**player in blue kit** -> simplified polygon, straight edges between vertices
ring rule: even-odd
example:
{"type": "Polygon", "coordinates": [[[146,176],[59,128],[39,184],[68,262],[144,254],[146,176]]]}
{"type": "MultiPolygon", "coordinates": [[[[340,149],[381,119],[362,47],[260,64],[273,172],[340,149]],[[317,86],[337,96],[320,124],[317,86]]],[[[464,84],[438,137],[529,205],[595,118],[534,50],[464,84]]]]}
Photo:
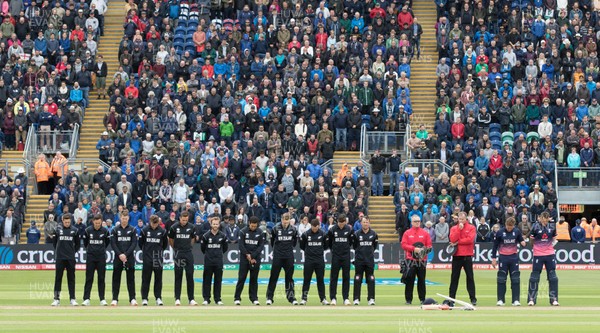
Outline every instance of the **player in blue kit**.
{"type": "Polygon", "coordinates": [[[518,245],[524,247],[526,243],[523,238],[521,231],[515,227],[516,222],[514,218],[508,218],[504,227],[496,232],[492,252],[492,266],[495,268],[498,264],[499,268],[497,275],[497,306],[504,306],[505,302],[506,286],[509,274],[511,279],[512,299],[512,306],[520,306],[520,276],[518,250],[518,245]],[[497,263],[497,257],[498,251],[500,255],[497,263]]]}
{"type": "Polygon", "coordinates": [[[530,237],[533,242],[533,264],[532,271],[529,282],[528,299],[528,306],[534,306],[536,303],[540,277],[543,268],[545,265],[549,286],[549,301],[552,306],[559,306],[558,299],[558,278],[556,272],[556,262],[554,245],[556,242],[556,230],[548,224],[550,217],[547,212],[543,212],[538,218],[538,222],[533,225],[530,237]]]}

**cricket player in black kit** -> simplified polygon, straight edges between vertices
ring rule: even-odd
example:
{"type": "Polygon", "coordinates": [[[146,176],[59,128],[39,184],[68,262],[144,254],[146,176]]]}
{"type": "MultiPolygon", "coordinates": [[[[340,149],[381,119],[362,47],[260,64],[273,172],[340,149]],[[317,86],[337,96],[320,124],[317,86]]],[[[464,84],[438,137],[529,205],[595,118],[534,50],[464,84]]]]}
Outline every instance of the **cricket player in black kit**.
{"type": "Polygon", "coordinates": [[[174,256],[175,285],[174,289],[175,299],[175,306],[181,305],[180,298],[182,286],[183,271],[185,270],[189,305],[194,306],[198,305],[194,296],[194,260],[192,250],[192,246],[196,239],[195,226],[187,222],[189,219],[189,213],[185,211],[180,214],[179,222],[172,225],[168,234],[170,246],[173,248],[174,256]]]}
{"type": "Polygon", "coordinates": [[[291,217],[289,213],[283,213],[281,223],[277,224],[272,230],[271,241],[271,245],[273,248],[273,260],[272,267],[267,290],[266,301],[266,305],[272,305],[274,294],[281,269],[283,268],[285,273],[285,281],[286,297],[291,304],[295,305],[299,305],[295,297],[293,274],[294,272],[294,249],[297,243],[298,236],[296,228],[290,224],[291,217]]]}
{"type": "Polygon", "coordinates": [[[64,214],[62,220],[62,226],[58,228],[56,237],[54,237],[53,242],[55,253],[55,269],[54,300],[51,306],[56,306],[60,305],[60,296],[64,271],[67,270],[67,279],[70,299],[70,303],[73,307],[78,305],[75,296],[75,265],[76,263],[75,256],[80,246],[80,242],[78,234],[79,232],[77,228],[71,225],[71,214],[64,214]]]}
{"type": "Polygon", "coordinates": [[[84,245],[86,248],[87,255],[86,266],[86,279],[85,283],[83,301],[82,306],[90,306],[90,296],[95,272],[97,272],[98,278],[98,292],[100,300],[100,305],[104,306],[108,305],[105,299],[105,286],[106,264],[106,249],[110,243],[110,234],[107,228],[102,227],[102,216],[98,214],[93,217],[93,225],[86,228],[84,235],[84,245]]]}
{"type": "Polygon", "coordinates": [[[367,216],[363,216],[361,223],[362,228],[355,233],[355,243],[354,241],[355,257],[354,264],[355,268],[354,289],[354,305],[359,305],[360,301],[363,276],[365,276],[367,285],[368,295],[368,305],[375,305],[375,288],[374,265],[374,253],[378,246],[378,234],[370,228],[370,221],[367,216]]]}
{"type": "Polygon", "coordinates": [[[329,305],[328,301],[326,300],[324,280],[324,271],[325,267],[324,258],[324,251],[327,247],[326,238],[326,233],[320,229],[320,221],[314,218],[311,222],[311,228],[300,236],[300,247],[304,252],[304,277],[302,291],[302,299],[299,305],[306,305],[313,272],[316,276],[317,287],[320,301],[324,305],[329,305]]]}
{"type": "Polygon", "coordinates": [[[163,254],[168,244],[167,231],[160,226],[160,218],[156,215],[151,215],[149,221],[149,225],[144,227],[140,233],[139,246],[143,253],[142,284],[141,290],[142,300],[142,306],[148,306],[148,297],[152,273],[154,273],[154,295],[156,299],[156,305],[163,306],[162,297],[163,254]]]}
{"type": "Polygon", "coordinates": [[[261,257],[261,253],[264,247],[265,239],[265,235],[263,231],[258,228],[259,219],[254,216],[249,218],[249,224],[240,231],[239,248],[240,263],[238,276],[238,280],[235,291],[234,300],[234,305],[241,305],[241,296],[248,273],[250,273],[249,290],[249,297],[251,302],[255,305],[260,305],[257,294],[258,290],[258,277],[260,269],[261,257]]]}
{"type": "Polygon", "coordinates": [[[131,306],[137,306],[135,287],[135,262],[134,253],[137,243],[137,234],[134,227],[129,224],[129,212],[125,208],[120,215],[120,225],[113,229],[111,235],[111,246],[115,254],[113,265],[112,287],[113,299],[110,306],[117,306],[121,283],[122,271],[126,270],[127,287],[131,306]]]}
{"type": "Polygon", "coordinates": [[[355,235],[351,227],[347,225],[347,219],[345,214],[339,214],[337,224],[331,227],[327,235],[327,242],[332,254],[332,260],[330,276],[330,291],[331,305],[337,305],[337,287],[338,279],[340,268],[342,271],[342,293],[345,305],[350,305],[349,297],[350,281],[350,250],[354,243],[355,239],[355,235]]]}
{"type": "Polygon", "coordinates": [[[204,255],[204,265],[202,291],[204,300],[202,305],[208,305],[210,302],[210,296],[211,286],[214,276],[214,298],[217,305],[223,305],[221,296],[223,269],[223,254],[228,250],[227,236],[219,230],[220,226],[220,220],[217,216],[211,219],[211,230],[205,233],[200,240],[201,250],[204,255]]]}

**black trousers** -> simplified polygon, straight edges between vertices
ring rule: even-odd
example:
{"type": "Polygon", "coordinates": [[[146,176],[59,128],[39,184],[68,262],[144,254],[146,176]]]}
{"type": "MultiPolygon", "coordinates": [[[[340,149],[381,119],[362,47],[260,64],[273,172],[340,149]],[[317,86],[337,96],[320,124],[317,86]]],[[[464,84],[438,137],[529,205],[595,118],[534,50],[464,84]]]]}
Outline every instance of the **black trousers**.
{"type": "Polygon", "coordinates": [[[350,257],[342,258],[333,256],[332,260],[330,276],[330,297],[332,300],[337,298],[337,287],[340,268],[342,271],[342,295],[344,300],[349,299],[350,279],[350,257]]]}
{"type": "Polygon", "coordinates": [[[421,262],[413,260],[407,260],[407,266],[408,271],[407,276],[405,287],[405,298],[406,302],[412,302],[413,298],[414,286],[415,282],[415,278],[417,278],[417,288],[418,296],[420,301],[424,301],[426,297],[426,262],[421,262]]]}
{"type": "Polygon", "coordinates": [[[316,277],[317,287],[318,292],[320,301],[326,299],[325,291],[324,276],[325,265],[321,256],[320,261],[313,261],[309,260],[304,262],[304,277],[302,289],[302,299],[307,300],[308,295],[310,288],[311,280],[314,272],[316,277]]]}
{"type": "Polygon", "coordinates": [[[364,277],[366,281],[367,287],[368,296],[367,300],[375,299],[375,284],[374,269],[374,265],[361,263],[355,263],[354,294],[354,300],[360,300],[361,296],[361,290],[363,278],[364,277]]]}
{"type": "Polygon", "coordinates": [[[83,299],[86,300],[90,298],[91,291],[94,279],[94,275],[97,271],[98,279],[98,293],[100,301],[105,299],[105,288],[106,262],[105,258],[100,260],[88,260],[86,264],[86,278],[84,290],[84,294],[83,299]]]}
{"type": "Polygon", "coordinates": [[[149,292],[152,275],[154,272],[154,295],[156,299],[162,298],[163,262],[159,259],[154,259],[150,260],[143,260],[142,276],[142,280],[141,295],[142,299],[147,300],[149,292]]]}
{"type": "Polygon", "coordinates": [[[67,279],[69,294],[70,299],[75,299],[75,259],[71,260],[56,260],[55,266],[56,270],[55,273],[54,296],[54,300],[60,300],[60,296],[62,285],[63,276],[66,269],[67,273],[67,279]]]}
{"type": "Polygon", "coordinates": [[[461,273],[461,270],[464,269],[466,275],[466,279],[467,289],[471,302],[476,301],[476,293],[473,270],[473,264],[471,256],[454,256],[452,262],[452,269],[450,286],[449,291],[449,297],[456,298],[456,294],[461,273]]]}
{"type": "Polygon", "coordinates": [[[281,270],[283,267],[285,274],[285,284],[286,298],[289,302],[293,302],[295,299],[295,295],[293,275],[294,271],[294,258],[274,258],[273,262],[266,295],[267,300],[273,300],[274,294],[281,270]]]}
{"type": "Polygon", "coordinates": [[[194,292],[194,280],[193,276],[194,272],[194,260],[192,252],[187,252],[183,253],[179,252],[176,256],[174,263],[175,281],[174,292],[175,300],[180,299],[181,294],[183,274],[184,270],[185,270],[187,289],[188,300],[190,301],[195,299],[194,292]]]}
{"type": "Polygon", "coordinates": [[[120,291],[121,279],[123,270],[127,271],[126,272],[127,287],[130,301],[136,298],[135,283],[135,260],[133,256],[127,258],[127,262],[123,263],[118,257],[114,259],[113,265],[112,286],[113,300],[118,301],[120,291]]]}
{"type": "Polygon", "coordinates": [[[215,302],[220,302],[221,300],[222,279],[223,273],[223,265],[204,265],[203,277],[202,292],[204,301],[208,301],[210,303],[211,290],[211,286],[214,277],[214,286],[213,293],[215,302]]]}
{"type": "Polygon", "coordinates": [[[249,273],[250,274],[249,287],[249,298],[251,302],[257,301],[258,299],[257,292],[258,294],[258,277],[260,270],[260,262],[257,261],[256,265],[252,265],[244,258],[240,259],[240,264],[238,274],[238,279],[235,291],[234,300],[241,300],[241,295],[244,288],[244,285],[249,273]]]}

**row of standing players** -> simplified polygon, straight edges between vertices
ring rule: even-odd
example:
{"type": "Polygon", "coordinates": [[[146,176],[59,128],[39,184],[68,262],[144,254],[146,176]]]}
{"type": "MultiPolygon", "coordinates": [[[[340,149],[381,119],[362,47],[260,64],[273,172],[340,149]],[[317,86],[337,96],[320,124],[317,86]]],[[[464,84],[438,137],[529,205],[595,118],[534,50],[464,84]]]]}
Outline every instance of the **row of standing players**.
{"type": "MultiPolygon", "coordinates": [[[[515,227],[516,222],[514,218],[507,219],[505,226],[496,232],[492,251],[492,267],[498,267],[497,278],[497,306],[505,306],[505,296],[509,276],[511,281],[512,301],[512,306],[520,306],[520,273],[518,252],[520,247],[524,247],[533,242],[533,264],[528,286],[527,305],[532,306],[536,305],[539,285],[542,269],[546,268],[549,291],[549,301],[551,306],[558,306],[558,278],[556,272],[556,263],[554,246],[556,242],[556,230],[549,225],[550,215],[545,211],[538,217],[538,221],[533,225],[529,240],[524,239],[520,230],[515,227]]],[[[462,212],[458,216],[458,223],[451,228],[449,238],[450,246],[454,247],[449,295],[449,299],[455,299],[462,269],[465,271],[467,291],[473,305],[477,305],[476,291],[473,268],[473,259],[476,235],[476,228],[468,222],[466,213],[462,212]]],[[[414,278],[418,276],[418,295],[422,304],[427,294],[425,284],[427,256],[423,254],[431,248],[431,240],[428,232],[421,228],[421,219],[417,216],[412,216],[411,221],[412,228],[402,234],[402,246],[405,251],[405,271],[402,278],[406,280],[405,294],[407,305],[412,302],[414,278]]],[[[447,300],[443,303],[454,306],[452,301],[447,300]]]]}
{"type": "MultiPolygon", "coordinates": [[[[159,226],[159,217],[151,216],[150,225],[143,229],[138,241],[134,228],[128,225],[128,214],[124,211],[120,226],[113,229],[112,234],[102,227],[101,216],[96,216],[85,232],[84,243],[87,249],[86,280],[84,291],[84,305],[88,305],[95,271],[98,275],[98,289],[101,305],[108,305],[104,299],[105,282],[106,248],[110,242],[115,253],[113,265],[113,299],[111,305],[117,305],[122,272],[126,270],[130,303],[135,306],[135,271],[133,253],[138,243],[143,252],[142,293],[143,305],[147,304],[151,278],[154,272],[154,294],[158,305],[162,305],[162,288],[163,254],[168,244],[174,249],[175,291],[176,305],[180,305],[183,272],[185,271],[189,304],[195,305],[194,292],[192,245],[198,241],[205,256],[202,291],[205,305],[210,303],[210,291],[213,277],[215,302],[222,305],[221,290],[223,267],[223,253],[227,251],[226,236],[219,230],[220,222],[218,218],[211,220],[211,230],[203,235],[197,235],[194,226],[188,223],[189,216],[183,213],[178,224],[173,225],[168,232],[159,226]]],[[[366,278],[369,304],[375,305],[374,253],[378,243],[377,233],[370,229],[369,217],[363,217],[361,230],[354,233],[343,215],[339,216],[337,224],[326,233],[320,229],[318,221],[314,221],[310,230],[300,236],[300,248],[305,252],[304,277],[301,303],[297,302],[294,289],[294,249],[298,241],[298,233],[290,223],[290,216],[283,213],[281,222],[272,231],[273,261],[266,297],[268,306],[273,304],[275,289],[281,270],[285,271],[285,297],[291,304],[306,304],[312,276],[316,275],[319,298],[322,304],[329,304],[325,296],[323,251],[330,247],[332,254],[330,288],[331,304],[336,305],[338,273],[342,269],[342,296],[346,305],[350,304],[350,247],[355,248],[354,304],[359,304],[363,278],[366,278]]],[[[520,306],[520,275],[518,250],[527,244],[513,219],[509,219],[504,227],[495,234],[492,265],[500,267],[497,274],[497,306],[505,305],[506,281],[511,278],[512,305],[520,306]]],[[[533,245],[533,266],[529,281],[527,300],[529,307],[536,304],[541,271],[545,267],[549,284],[549,300],[551,305],[558,306],[558,282],[554,246],[557,231],[548,224],[550,217],[542,212],[530,235],[533,245]]],[[[419,301],[424,302],[426,295],[426,256],[419,253],[431,249],[431,240],[428,233],[422,229],[420,219],[414,215],[411,222],[413,227],[402,234],[402,247],[405,252],[406,272],[403,277],[406,303],[412,304],[415,277],[419,301]]],[[[476,230],[467,220],[465,213],[459,213],[457,224],[450,229],[450,244],[457,248],[452,258],[452,269],[449,293],[450,298],[456,298],[461,271],[465,270],[467,289],[472,305],[477,304],[472,258],[474,254],[476,230]]],[[[234,302],[239,306],[245,282],[249,274],[249,298],[253,304],[258,305],[258,274],[266,236],[258,227],[258,219],[251,218],[247,227],[242,230],[239,244],[240,256],[239,276],[235,291],[234,302]]],[[[66,269],[71,303],[75,306],[75,253],[79,245],[77,230],[71,226],[70,215],[65,215],[54,244],[56,251],[55,305],[59,304],[63,273],[66,269]]]]}
{"type": "MultiPolygon", "coordinates": [[[[185,272],[189,305],[197,305],[194,294],[194,260],[192,250],[193,244],[199,242],[201,250],[204,254],[204,263],[202,293],[204,306],[211,302],[211,287],[214,279],[213,295],[216,304],[222,305],[221,292],[223,269],[223,254],[229,249],[226,237],[219,229],[220,221],[217,217],[211,220],[211,230],[202,235],[198,234],[194,225],[188,223],[189,216],[186,212],[182,213],[179,221],[168,230],[163,229],[157,216],[151,216],[149,225],[143,228],[138,239],[135,229],[128,222],[128,214],[125,210],[121,215],[120,225],[110,232],[102,226],[102,216],[94,216],[92,225],[85,230],[83,243],[87,250],[86,279],[82,305],[90,305],[90,295],[95,273],[98,277],[98,291],[101,305],[109,305],[105,300],[106,249],[110,245],[115,253],[112,281],[112,306],[118,305],[122,273],[125,269],[130,305],[137,305],[135,286],[135,265],[134,252],[138,244],[143,253],[142,278],[142,305],[147,305],[151,279],[154,273],[154,294],[157,305],[162,305],[163,254],[169,244],[173,248],[174,258],[175,285],[174,289],[175,305],[180,305],[183,274],[185,272]]],[[[378,248],[378,235],[371,229],[368,217],[363,217],[361,230],[354,232],[343,215],[338,216],[338,223],[326,233],[321,229],[318,220],[312,221],[310,229],[300,236],[290,221],[290,214],[283,214],[280,223],[275,226],[270,237],[273,248],[273,258],[266,298],[266,305],[273,305],[276,285],[283,268],[285,277],[285,298],[294,305],[306,304],[312,278],[315,274],[320,302],[325,305],[337,303],[337,283],[340,270],[342,271],[342,293],[344,304],[349,305],[351,248],[355,249],[354,303],[358,305],[361,297],[361,285],[364,277],[368,287],[368,304],[375,305],[374,251],[378,248]],[[304,267],[304,277],[301,302],[296,301],[294,286],[294,249],[298,243],[305,254],[304,267]],[[324,277],[325,266],[324,252],[327,248],[332,250],[330,292],[330,302],[326,300],[324,277]]],[[[261,261],[261,254],[266,240],[265,233],[258,228],[259,220],[253,217],[241,232],[239,242],[240,260],[238,280],[235,291],[234,304],[241,305],[241,296],[246,280],[249,274],[249,298],[252,304],[258,305],[258,277],[261,261]]],[[[56,265],[53,306],[59,305],[63,275],[66,270],[71,305],[77,305],[75,297],[75,258],[80,242],[77,230],[71,224],[71,215],[65,214],[54,242],[56,265]]]]}

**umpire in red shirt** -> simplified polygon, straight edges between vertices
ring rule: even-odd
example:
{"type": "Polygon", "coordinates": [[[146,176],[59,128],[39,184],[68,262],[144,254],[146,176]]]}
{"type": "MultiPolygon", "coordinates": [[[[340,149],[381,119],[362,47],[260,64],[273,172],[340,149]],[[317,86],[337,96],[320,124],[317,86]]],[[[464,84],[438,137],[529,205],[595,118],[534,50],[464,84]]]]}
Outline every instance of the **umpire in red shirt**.
{"type": "Polygon", "coordinates": [[[408,271],[405,280],[405,296],[406,304],[409,305],[412,303],[415,278],[418,278],[417,286],[418,294],[421,304],[425,300],[426,294],[426,286],[425,282],[426,276],[427,254],[432,247],[432,242],[428,232],[421,228],[421,219],[416,215],[411,216],[411,228],[403,233],[401,244],[402,248],[405,252],[406,268],[408,271]]]}
{"type": "MultiPolygon", "coordinates": [[[[473,270],[473,259],[476,234],[476,228],[468,222],[466,212],[460,212],[458,216],[458,224],[450,228],[449,243],[457,248],[452,257],[452,269],[449,293],[449,298],[456,298],[456,294],[462,268],[465,269],[467,289],[472,304],[476,305],[477,301],[473,270]]],[[[452,302],[445,302],[452,306],[452,302]]]]}

